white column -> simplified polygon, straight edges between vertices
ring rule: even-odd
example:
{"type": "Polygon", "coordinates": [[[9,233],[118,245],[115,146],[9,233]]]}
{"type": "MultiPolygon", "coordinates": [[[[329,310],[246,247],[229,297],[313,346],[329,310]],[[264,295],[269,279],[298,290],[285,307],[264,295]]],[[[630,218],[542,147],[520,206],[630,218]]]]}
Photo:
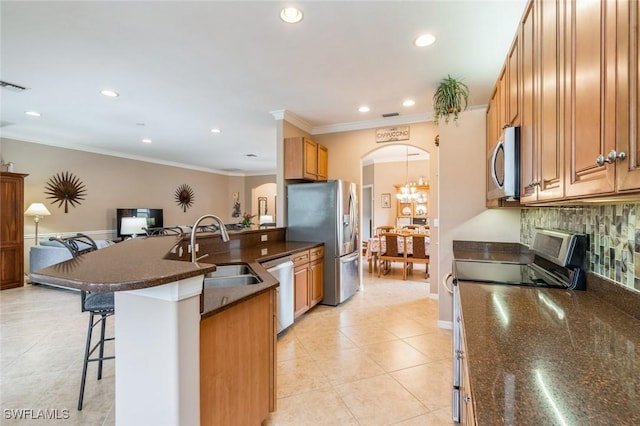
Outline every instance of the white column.
{"type": "Polygon", "coordinates": [[[203,275],[145,289],[115,293],[116,362],[116,422],[117,426],[151,424],[156,425],[195,426],[200,424],[199,357],[200,296],[202,289],[203,275]]]}

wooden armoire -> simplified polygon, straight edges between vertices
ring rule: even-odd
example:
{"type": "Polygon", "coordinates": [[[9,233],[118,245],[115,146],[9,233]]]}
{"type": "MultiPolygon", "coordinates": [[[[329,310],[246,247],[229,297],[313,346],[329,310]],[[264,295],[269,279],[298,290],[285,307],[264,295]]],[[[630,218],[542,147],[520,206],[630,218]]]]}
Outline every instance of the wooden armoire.
{"type": "Polygon", "coordinates": [[[9,172],[0,172],[0,290],[23,286],[24,276],[24,178],[29,175],[9,172]]]}

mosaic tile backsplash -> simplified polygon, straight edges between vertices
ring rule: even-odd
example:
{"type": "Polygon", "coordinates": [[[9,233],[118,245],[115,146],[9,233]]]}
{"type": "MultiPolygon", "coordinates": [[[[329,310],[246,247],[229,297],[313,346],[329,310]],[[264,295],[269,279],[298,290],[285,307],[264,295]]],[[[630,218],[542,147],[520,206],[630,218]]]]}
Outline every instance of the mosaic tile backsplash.
{"type": "Polygon", "coordinates": [[[588,254],[588,270],[594,273],[610,279],[626,287],[640,291],[640,203],[632,204],[618,204],[591,206],[567,207],[526,208],[521,210],[521,230],[520,240],[523,244],[530,245],[536,228],[546,228],[585,233],[590,236],[590,248],[588,254]]]}

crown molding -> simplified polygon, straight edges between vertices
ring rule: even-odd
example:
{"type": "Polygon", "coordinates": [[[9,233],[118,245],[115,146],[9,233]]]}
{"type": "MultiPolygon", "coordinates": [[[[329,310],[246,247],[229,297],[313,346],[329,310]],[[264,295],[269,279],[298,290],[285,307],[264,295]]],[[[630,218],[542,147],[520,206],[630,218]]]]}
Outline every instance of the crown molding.
{"type": "Polygon", "coordinates": [[[433,121],[433,113],[421,113],[419,114],[407,115],[364,121],[341,123],[314,127],[310,133],[313,135],[318,134],[324,134],[351,131],[368,129],[388,126],[392,126],[424,122],[433,121]]]}
{"type": "Polygon", "coordinates": [[[270,112],[273,116],[275,120],[282,120],[286,121],[304,131],[312,135],[313,126],[307,122],[307,121],[293,113],[287,110],[275,110],[270,112]]]}

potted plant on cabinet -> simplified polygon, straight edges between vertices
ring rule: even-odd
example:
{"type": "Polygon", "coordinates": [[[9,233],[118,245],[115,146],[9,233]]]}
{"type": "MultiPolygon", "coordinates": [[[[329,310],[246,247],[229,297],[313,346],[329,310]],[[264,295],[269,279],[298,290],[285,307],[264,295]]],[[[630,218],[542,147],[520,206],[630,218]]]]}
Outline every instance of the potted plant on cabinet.
{"type": "Polygon", "coordinates": [[[463,83],[461,79],[454,78],[449,75],[440,81],[433,97],[434,119],[437,125],[440,118],[444,117],[445,123],[448,123],[451,114],[455,123],[457,121],[459,113],[467,108],[469,92],[467,85],[463,83]]]}

